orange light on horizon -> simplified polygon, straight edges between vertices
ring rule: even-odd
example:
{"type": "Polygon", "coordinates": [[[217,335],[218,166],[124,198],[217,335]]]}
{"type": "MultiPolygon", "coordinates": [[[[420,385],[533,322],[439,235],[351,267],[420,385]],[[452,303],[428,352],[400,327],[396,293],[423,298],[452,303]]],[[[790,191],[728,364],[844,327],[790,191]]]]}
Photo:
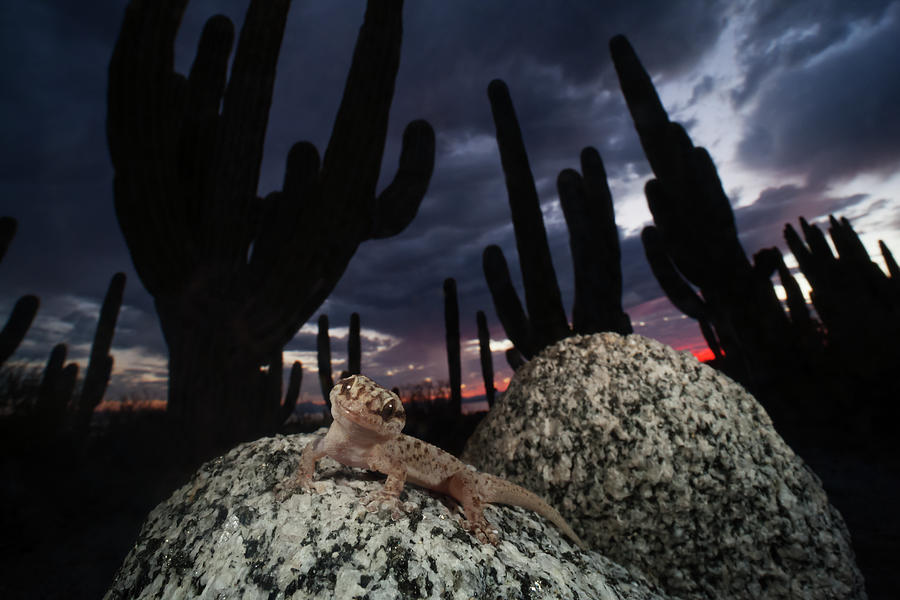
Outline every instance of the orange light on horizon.
{"type": "Polygon", "coordinates": [[[691,353],[701,362],[707,362],[713,360],[715,356],[711,349],[707,347],[699,350],[691,350],[691,353]]]}
{"type": "Polygon", "coordinates": [[[154,400],[135,400],[113,401],[103,400],[95,407],[94,412],[104,412],[111,413],[129,411],[141,411],[146,410],[165,411],[167,406],[167,401],[156,399],[154,400]]]}

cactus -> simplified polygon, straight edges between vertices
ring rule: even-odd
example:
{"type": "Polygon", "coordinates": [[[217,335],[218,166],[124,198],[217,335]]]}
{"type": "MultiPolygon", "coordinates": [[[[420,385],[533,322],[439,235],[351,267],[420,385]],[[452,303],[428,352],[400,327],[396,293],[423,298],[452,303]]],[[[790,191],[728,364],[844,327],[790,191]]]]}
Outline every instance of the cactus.
{"type": "Polygon", "coordinates": [[[348,337],[348,364],[347,375],[361,374],[361,349],[360,326],[360,319],[359,314],[354,312],[350,317],[350,323],[348,337]]]}
{"type": "Polygon", "coordinates": [[[453,414],[461,415],[461,357],[458,301],[456,283],[453,278],[446,278],[443,284],[445,332],[450,388],[450,408],[453,414]]]}
{"type": "Polygon", "coordinates": [[[754,269],[739,242],[731,206],[722,188],[715,166],[704,148],[694,147],[688,135],[679,124],[670,122],[650,79],[627,40],[622,36],[615,36],[610,43],[610,50],[623,93],[646,156],[656,178],[645,184],[646,197],[657,229],[661,248],[681,276],[699,289],[705,308],[704,314],[714,329],[727,359],[729,374],[756,390],[768,386],[793,360],[791,350],[782,343],[790,337],[788,320],[769,280],[754,269]]]}
{"type": "Polygon", "coordinates": [[[785,238],[803,273],[812,288],[811,299],[825,329],[825,345],[831,360],[853,375],[871,380],[893,381],[893,372],[900,357],[895,341],[900,335],[900,296],[897,292],[897,281],[892,272],[892,257],[888,248],[883,242],[878,243],[889,270],[888,276],[871,261],[849,221],[830,217],[829,234],[839,255],[833,254],[821,230],[803,219],[799,221],[804,235],[805,243],[788,223],[785,227],[785,238]]]}
{"type": "Polygon", "coordinates": [[[601,331],[631,332],[630,320],[621,307],[622,284],[618,238],[606,175],[598,152],[592,148],[585,148],[581,155],[582,176],[572,169],[561,171],[557,182],[560,199],[569,230],[575,277],[575,299],[571,330],[567,320],[551,258],[537,194],[522,136],[507,86],[499,79],[489,84],[488,92],[509,199],[525,293],[526,314],[510,280],[508,267],[501,249],[494,245],[488,246],[483,253],[483,267],[498,316],[507,334],[522,358],[530,358],[543,348],[574,333],[593,333],[601,331]]]}
{"type": "Polygon", "coordinates": [[[300,387],[302,383],[302,364],[299,360],[293,363],[289,377],[289,383],[283,401],[281,397],[283,384],[283,357],[282,352],[274,354],[267,368],[259,371],[259,380],[260,396],[263,400],[261,410],[269,410],[272,414],[267,417],[270,422],[284,423],[290,417],[293,412],[300,394],[300,387]]]}
{"type": "Polygon", "coordinates": [[[492,356],[490,345],[490,333],[487,325],[486,314],[480,310],[476,314],[476,321],[478,334],[480,357],[483,378],[486,398],[489,408],[493,406],[496,391],[494,385],[494,376],[492,356]]]}
{"type": "Polygon", "coordinates": [[[75,362],[65,366],[67,351],[66,345],[61,343],[54,347],[46,364],[41,380],[36,407],[36,412],[40,420],[45,423],[48,435],[53,435],[59,432],[65,419],[66,413],[76,382],[78,371],[78,366],[75,362]]]}
{"type": "MultiPolygon", "coordinates": [[[[39,306],[39,299],[33,295],[25,295],[16,302],[6,324],[0,332],[0,365],[4,364],[20,345],[32,323],[39,306]]],[[[0,222],[0,261],[2,261],[15,234],[17,227],[17,221],[10,217],[1,217],[0,222]]]]}
{"type": "MultiPolygon", "coordinates": [[[[320,387],[325,401],[328,414],[330,414],[330,401],[329,396],[334,383],[331,364],[331,357],[328,315],[323,314],[319,316],[317,340],[317,353],[320,387]]],[[[351,313],[348,339],[348,368],[340,373],[339,379],[343,379],[351,374],[361,374],[361,354],[360,319],[358,313],[351,313]]]]}
{"type": "Polygon", "coordinates": [[[583,176],[573,169],[565,169],[558,176],[557,184],[560,201],[568,228],[575,280],[575,298],[572,313],[572,331],[577,334],[589,334],[604,331],[613,331],[629,335],[633,330],[629,318],[622,308],[622,290],[621,255],[611,193],[608,187],[606,172],[597,149],[588,146],[582,150],[580,158],[583,176]]]}
{"type": "Polygon", "coordinates": [[[900,293],[900,267],[894,258],[892,253],[883,241],[879,240],[879,248],[885,262],[890,277],[894,285],[895,293],[900,293]]]}
{"type": "Polygon", "coordinates": [[[302,382],[302,365],[301,361],[295,361],[292,365],[291,371],[289,375],[289,384],[281,407],[280,422],[286,421],[292,414],[296,406],[300,394],[300,390],[302,382]]]}
{"type": "Polygon", "coordinates": [[[375,195],[400,52],[402,1],[368,2],[337,117],[322,162],[311,143],[298,143],[289,151],[283,188],[262,199],[256,197],[264,137],[275,77],[275,69],[289,4],[287,0],[254,0],[250,3],[226,83],[234,27],[226,17],[212,17],[206,24],[188,78],[174,72],[174,40],[187,0],[131,1],[109,67],[107,135],[115,173],[114,192],[117,217],[141,281],[153,297],[169,351],[169,410],[190,436],[203,431],[209,437],[196,441],[194,451],[201,454],[272,430],[277,424],[265,421],[254,397],[257,373],[284,346],[331,292],[361,242],[392,236],[403,230],[415,215],[430,180],[434,155],[434,132],[424,120],[406,126],[396,178],[379,196],[375,195]]]}
{"type": "Polygon", "coordinates": [[[109,381],[113,365],[113,357],[109,354],[126,281],[125,273],[118,272],[112,277],[102,305],[81,392],[76,409],[76,430],[82,434],[86,433],[94,408],[101,402],[109,381]]]}
{"type": "Polygon", "coordinates": [[[326,314],[321,314],[318,320],[317,347],[318,375],[321,391],[326,407],[326,411],[329,415],[331,406],[329,397],[331,389],[334,387],[334,383],[332,374],[329,330],[329,322],[326,314]]]}

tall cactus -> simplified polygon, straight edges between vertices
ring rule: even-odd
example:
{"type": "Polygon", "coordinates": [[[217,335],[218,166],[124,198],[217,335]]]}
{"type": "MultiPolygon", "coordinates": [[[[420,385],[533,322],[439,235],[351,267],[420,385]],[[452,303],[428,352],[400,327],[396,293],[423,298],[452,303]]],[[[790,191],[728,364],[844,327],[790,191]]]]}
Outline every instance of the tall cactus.
{"type": "Polygon", "coordinates": [[[627,40],[622,36],[615,36],[609,44],[620,85],[646,156],[655,176],[645,187],[648,204],[659,233],[660,247],[652,253],[664,252],[678,273],[700,290],[706,315],[716,331],[727,358],[730,374],[748,385],[768,386],[784,364],[792,363],[791,351],[781,343],[788,335],[789,324],[769,280],[754,269],[739,242],[730,203],[722,188],[715,166],[704,148],[694,147],[684,128],[670,121],[650,79],[627,40]]]}
{"type": "Polygon", "coordinates": [[[492,355],[490,347],[490,333],[487,325],[486,314],[479,309],[476,314],[476,321],[478,334],[480,358],[481,365],[486,398],[489,408],[493,406],[496,390],[494,386],[494,376],[492,355]]]}
{"type": "MultiPolygon", "coordinates": [[[[0,332],[0,365],[6,362],[19,346],[33,321],[39,306],[39,299],[33,295],[26,295],[18,299],[4,327],[0,332]]],[[[17,227],[17,221],[10,217],[1,217],[0,222],[0,261],[2,261],[15,234],[17,227]]]]}
{"type": "Polygon", "coordinates": [[[575,277],[575,298],[572,329],[567,320],[550,253],[536,189],[519,125],[507,86],[499,79],[489,84],[488,92],[509,199],[525,293],[526,313],[512,284],[506,260],[499,246],[489,245],[483,253],[483,267],[498,316],[506,332],[519,354],[512,357],[511,364],[517,363],[521,357],[530,358],[543,348],[573,333],[593,333],[601,331],[632,332],[630,321],[621,306],[622,285],[618,236],[605,172],[598,152],[588,146],[581,153],[582,174],[569,168],[561,172],[556,183],[569,230],[575,277]]]}
{"type": "Polygon", "coordinates": [[[174,72],[174,39],[188,0],[131,1],[109,67],[107,135],[115,174],[114,188],[117,217],[139,276],[153,298],[169,350],[169,410],[195,437],[195,451],[202,453],[273,430],[277,425],[266,421],[254,395],[257,374],[289,340],[331,292],[361,242],[398,234],[414,217],[432,175],[435,134],[425,121],[415,121],[406,126],[396,178],[380,195],[375,195],[400,52],[402,0],[369,1],[330,140],[321,161],[312,143],[298,143],[289,151],[283,188],[262,199],[256,197],[263,146],[279,51],[289,5],[289,0],[251,0],[227,79],[227,67],[234,35],[231,21],[218,15],[207,22],[188,78],[174,72]]]}
{"type": "Polygon", "coordinates": [[[447,352],[452,414],[461,415],[461,357],[458,298],[455,278],[446,278],[443,285],[445,328],[445,336],[447,352]]]}
{"type": "Polygon", "coordinates": [[[330,392],[334,385],[331,364],[331,352],[330,347],[329,324],[328,316],[325,314],[321,314],[318,320],[317,345],[317,355],[318,377],[321,391],[326,407],[326,413],[330,414],[330,392]]]}
{"type": "Polygon", "coordinates": [[[348,337],[348,362],[347,375],[361,374],[361,348],[360,325],[360,314],[353,312],[350,317],[350,323],[348,337]]]}
{"type": "Polygon", "coordinates": [[[126,280],[126,274],[119,272],[112,277],[102,304],[97,327],[92,345],[91,352],[76,410],[76,429],[83,434],[87,430],[94,408],[101,402],[107,387],[113,367],[113,358],[110,354],[113,335],[122,301],[126,280]]]}

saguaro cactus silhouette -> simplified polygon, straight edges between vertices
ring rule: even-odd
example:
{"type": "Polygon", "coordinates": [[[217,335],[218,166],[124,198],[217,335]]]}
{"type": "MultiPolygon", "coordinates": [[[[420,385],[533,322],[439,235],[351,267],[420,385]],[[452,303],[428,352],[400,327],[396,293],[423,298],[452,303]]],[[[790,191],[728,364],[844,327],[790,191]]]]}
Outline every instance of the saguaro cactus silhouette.
{"type": "MultiPolygon", "coordinates": [[[[488,91],[509,199],[525,293],[526,313],[512,284],[506,260],[499,246],[489,245],[483,253],[483,267],[498,316],[507,334],[520,355],[528,359],[545,347],[573,333],[595,333],[601,331],[632,332],[630,321],[621,306],[622,284],[619,245],[611,199],[602,162],[597,151],[589,146],[581,152],[582,174],[568,168],[559,174],[557,186],[569,232],[575,275],[575,298],[571,329],[566,316],[550,253],[536,189],[519,125],[507,86],[499,79],[489,84],[488,91]]],[[[515,353],[509,363],[518,363],[520,357],[515,353]]]]}
{"type": "MultiPolygon", "coordinates": [[[[705,318],[712,325],[724,350],[729,374],[757,390],[772,383],[771,378],[793,359],[780,342],[787,338],[788,322],[768,278],[753,267],[739,242],[730,203],[722,188],[715,166],[705,149],[694,146],[682,126],[670,121],[650,79],[627,40],[622,36],[615,36],[610,43],[611,54],[623,93],[645,154],[656,177],[646,184],[645,191],[657,231],[641,237],[654,243],[652,247],[644,246],[656,270],[667,265],[673,266],[662,281],[667,292],[677,291],[672,300],[684,310],[689,299],[703,325],[705,318]],[[691,289],[687,282],[697,286],[703,299],[689,298],[685,292],[691,289]],[[679,273],[687,281],[676,284],[679,273]]],[[[708,326],[703,334],[711,340],[708,326]]]]}
{"type": "Polygon", "coordinates": [[[117,217],[141,281],[153,296],[169,351],[169,409],[197,439],[199,452],[270,431],[275,425],[262,419],[254,384],[260,369],[271,365],[284,346],[331,292],[361,241],[395,235],[413,219],[430,180],[434,154],[434,133],[426,121],[413,121],[405,130],[396,178],[380,195],[375,195],[400,52],[402,1],[370,1],[357,41],[341,104],[322,163],[312,143],[297,143],[288,154],[283,188],[260,200],[256,193],[277,60],[289,5],[288,0],[251,0],[226,83],[227,67],[234,35],[231,21],[219,15],[208,20],[188,78],[174,72],[174,41],[187,0],[131,1],[109,67],[107,135],[115,173],[114,190],[117,217]]]}

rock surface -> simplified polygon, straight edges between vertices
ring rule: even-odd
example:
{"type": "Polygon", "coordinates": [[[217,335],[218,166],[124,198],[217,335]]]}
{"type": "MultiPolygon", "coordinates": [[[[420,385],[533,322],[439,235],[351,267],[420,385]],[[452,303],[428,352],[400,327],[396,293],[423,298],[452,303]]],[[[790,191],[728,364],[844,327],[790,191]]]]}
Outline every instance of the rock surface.
{"type": "Polygon", "coordinates": [[[497,547],[481,544],[459,525],[457,513],[436,496],[408,486],[402,498],[417,508],[395,522],[385,512],[369,514],[359,505],[363,496],[382,487],[383,476],[341,466],[328,458],[320,462],[316,483],[319,493],[302,492],[278,503],[272,488],[292,475],[309,435],[267,438],[243,445],[202,467],[190,482],[153,510],[106,596],[107,600],[139,598],[360,598],[373,599],[421,598],[450,599],[477,598],[504,599],[527,598],[643,599],[664,598],[659,589],[598,554],[578,551],[550,524],[523,508],[489,507],[485,515],[499,529],[501,541],[497,547]]]}
{"type": "Polygon", "coordinates": [[[691,356],[641,336],[606,333],[568,338],[542,352],[517,372],[509,387],[468,442],[463,458],[485,471],[501,475],[549,499],[592,549],[626,567],[637,568],[671,595],[686,598],[866,598],[843,519],[829,503],[819,480],[780,438],[764,410],[741,386],[691,356]]]}

